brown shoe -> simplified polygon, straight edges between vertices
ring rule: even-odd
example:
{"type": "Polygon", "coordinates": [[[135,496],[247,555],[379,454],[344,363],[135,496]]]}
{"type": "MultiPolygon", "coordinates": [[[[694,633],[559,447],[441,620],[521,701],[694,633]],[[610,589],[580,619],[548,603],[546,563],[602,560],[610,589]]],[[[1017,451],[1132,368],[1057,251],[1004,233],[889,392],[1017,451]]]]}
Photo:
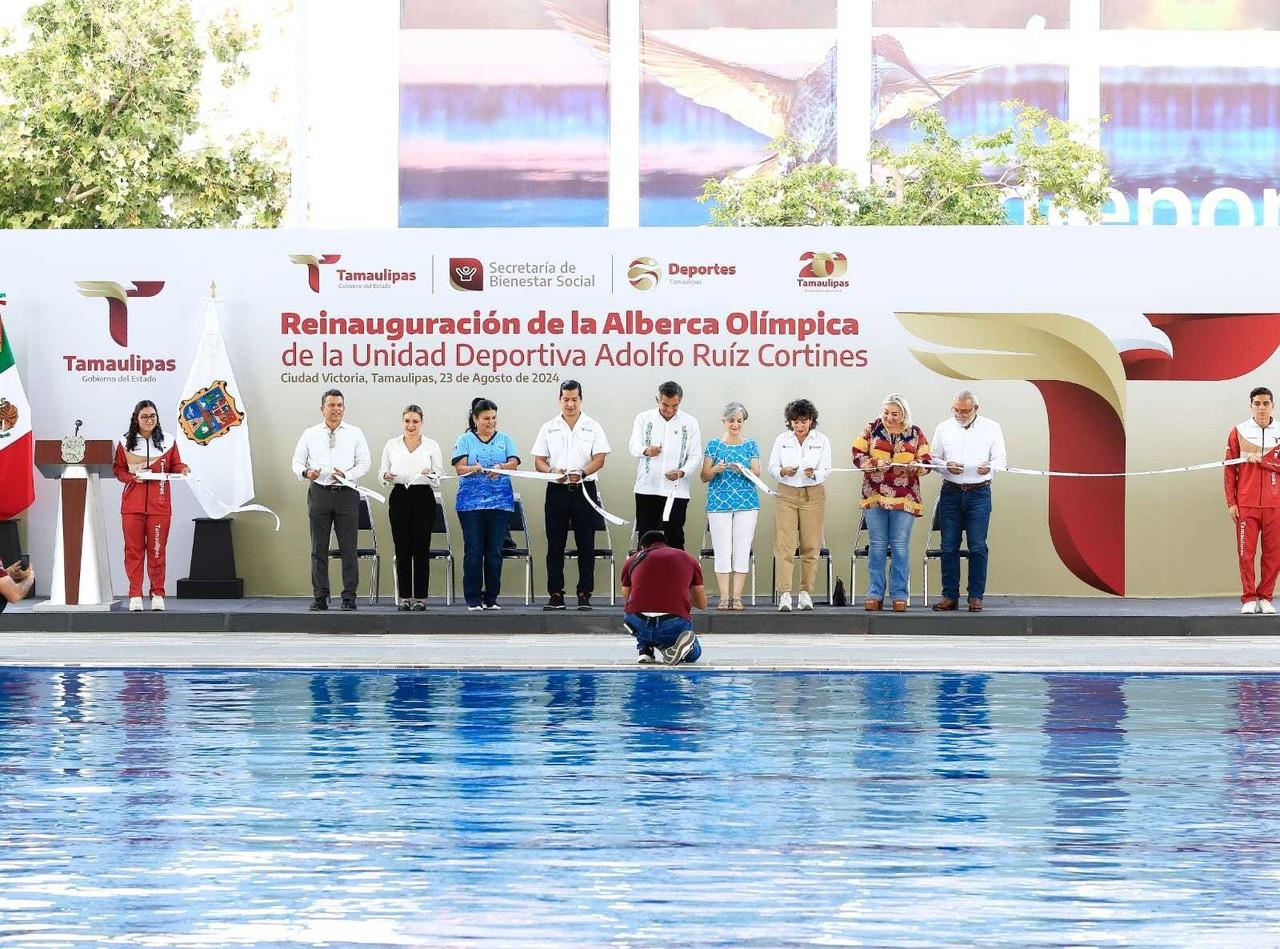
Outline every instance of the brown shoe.
{"type": "Polygon", "coordinates": [[[958,600],[947,597],[943,597],[932,606],[932,611],[956,611],[958,608],[958,600]]]}
{"type": "Polygon", "coordinates": [[[870,612],[882,610],[882,600],[874,598],[866,598],[864,605],[865,610],[870,612]]]}
{"type": "Polygon", "coordinates": [[[979,612],[983,610],[983,603],[982,598],[974,597],[970,597],[968,600],[968,610],[971,612],[979,612]]]}
{"type": "Polygon", "coordinates": [[[895,612],[905,612],[908,607],[908,601],[901,599],[895,599],[892,603],[892,610],[895,612]]]}

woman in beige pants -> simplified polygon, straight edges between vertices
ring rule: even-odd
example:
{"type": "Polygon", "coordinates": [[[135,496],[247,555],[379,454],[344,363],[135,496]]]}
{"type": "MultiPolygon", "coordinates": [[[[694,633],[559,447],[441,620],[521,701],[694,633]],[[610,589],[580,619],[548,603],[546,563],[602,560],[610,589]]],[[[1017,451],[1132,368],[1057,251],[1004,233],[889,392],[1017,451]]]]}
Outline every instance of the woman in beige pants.
{"type": "Polygon", "coordinates": [[[774,554],[776,563],[775,585],[779,592],[778,611],[792,611],[793,567],[797,546],[801,556],[801,573],[797,607],[803,611],[813,610],[812,594],[823,533],[823,521],[825,510],[825,481],[832,467],[831,445],[826,436],[817,431],[818,411],[808,399],[799,399],[789,403],[783,412],[787,430],[777,437],[771,451],[768,466],[769,472],[778,484],[775,512],[774,554]]]}

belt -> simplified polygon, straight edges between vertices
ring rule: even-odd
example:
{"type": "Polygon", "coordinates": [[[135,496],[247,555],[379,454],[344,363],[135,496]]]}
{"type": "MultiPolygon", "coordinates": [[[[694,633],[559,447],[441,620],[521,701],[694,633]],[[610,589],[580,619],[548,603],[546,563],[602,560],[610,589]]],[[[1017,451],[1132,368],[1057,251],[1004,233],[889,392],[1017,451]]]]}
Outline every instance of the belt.
{"type": "Polygon", "coordinates": [[[670,619],[681,618],[678,614],[665,613],[658,616],[650,616],[643,613],[632,613],[631,616],[634,616],[647,623],[655,625],[670,619]]]}
{"type": "Polygon", "coordinates": [[[991,484],[990,480],[974,483],[958,483],[947,481],[943,481],[943,489],[949,489],[966,492],[989,488],[991,484]]]}

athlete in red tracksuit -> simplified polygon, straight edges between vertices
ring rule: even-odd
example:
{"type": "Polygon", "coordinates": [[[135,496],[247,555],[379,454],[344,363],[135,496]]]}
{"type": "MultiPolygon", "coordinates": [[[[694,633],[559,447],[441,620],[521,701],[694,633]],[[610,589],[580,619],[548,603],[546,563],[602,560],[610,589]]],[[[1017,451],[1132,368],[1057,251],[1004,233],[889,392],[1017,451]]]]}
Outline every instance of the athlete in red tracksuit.
{"type": "Polygon", "coordinates": [[[145,559],[149,576],[153,610],[164,610],[166,549],[171,520],[171,481],[138,481],[138,472],[145,470],[161,473],[187,473],[190,469],[182,462],[175,441],[163,435],[155,403],[145,400],[135,406],[129,431],[116,446],[113,468],[115,476],[126,485],[122,494],[121,511],[125,548],[125,569],[129,584],[130,610],[140,610],[143,585],[143,567],[145,559]]]}
{"type": "Polygon", "coordinates": [[[1273,398],[1269,389],[1258,387],[1250,393],[1251,417],[1233,428],[1228,437],[1225,459],[1248,458],[1246,463],[1228,466],[1224,470],[1224,483],[1227,506],[1236,526],[1236,542],[1242,586],[1242,612],[1275,613],[1271,602],[1280,570],[1280,429],[1272,416],[1273,398]],[[1261,578],[1256,580],[1254,561],[1259,535],[1262,541],[1261,578]]]}

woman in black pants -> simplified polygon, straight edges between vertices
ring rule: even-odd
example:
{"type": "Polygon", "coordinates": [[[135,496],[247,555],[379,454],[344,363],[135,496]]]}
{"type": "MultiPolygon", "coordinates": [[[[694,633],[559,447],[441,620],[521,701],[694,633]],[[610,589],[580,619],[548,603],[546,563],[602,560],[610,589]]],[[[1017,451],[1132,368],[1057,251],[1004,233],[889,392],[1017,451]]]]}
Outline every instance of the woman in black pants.
{"type": "Polygon", "coordinates": [[[383,449],[379,471],[382,482],[394,485],[387,505],[392,531],[400,611],[425,610],[430,568],[429,550],[436,509],[435,493],[443,467],[441,451],[437,442],[422,435],[423,412],[418,405],[408,405],[402,413],[403,434],[388,441],[383,449]]]}

